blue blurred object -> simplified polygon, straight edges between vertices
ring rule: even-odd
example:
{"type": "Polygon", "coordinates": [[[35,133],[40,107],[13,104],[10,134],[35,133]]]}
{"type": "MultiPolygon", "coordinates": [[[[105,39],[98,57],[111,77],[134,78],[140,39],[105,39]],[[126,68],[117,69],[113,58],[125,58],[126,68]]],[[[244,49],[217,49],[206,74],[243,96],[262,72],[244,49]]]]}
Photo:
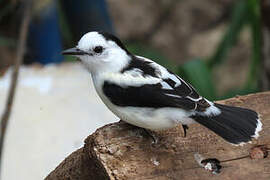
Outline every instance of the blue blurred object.
{"type": "MultiPolygon", "coordinates": [[[[54,63],[59,63],[63,61],[63,56],[61,55],[62,47],[61,39],[58,21],[58,14],[55,0],[51,0],[46,7],[41,10],[33,19],[31,23],[29,28],[28,45],[28,58],[26,59],[26,63],[39,62],[43,64],[54,63]]],[[[105,0],[82,0],[78,1],[70,0],[63,0],[61,4],[65,13],[75,41],[79,40],[84,33],[91,31],[105,31],[114,34],[114,30],[110,18],[105,0]]]]}
{"type": "Polygon", "coordinates": [[[61,4],[62,4],[64,10],[67,17],[67,20],[74,36],[74,40],[79,40],[82,35],[90,31],[105,31],[114,34],[114,30],[108,11],[107,4],[105,0],[82,0],[78,1],[70,0],[63,0],[61,4]]]}
{"type": "Polygon", "coordinates": [[[28,45],[29,50],[28,51],[31,56],[30,55],[31,61],[38,62],[39,62],[43,64],[54,63],[59,63],[63,61],[63,58],[60,52],[62,51],[62,46],[59,27],[58,20],[58,15],[55,1],[51,1],[51,2],[46,9],[43,9],[38,16],[34,16],[29,28],[28,45]]]}

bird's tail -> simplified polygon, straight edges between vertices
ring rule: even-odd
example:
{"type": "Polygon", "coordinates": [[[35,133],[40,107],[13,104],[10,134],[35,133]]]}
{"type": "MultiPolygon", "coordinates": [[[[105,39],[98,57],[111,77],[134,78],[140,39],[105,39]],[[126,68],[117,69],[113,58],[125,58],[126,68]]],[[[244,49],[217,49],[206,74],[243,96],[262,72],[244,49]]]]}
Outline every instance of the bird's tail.
{"type": "Polygon", "coordinates": [[[259,115],[254,111],[248,109],[218,104],[213,104],[222,112],[217,115],[213,115],[205,116],[201,114],[199,115],[193,115],[192,118],[197,122],[203,125],[217,134],[229,142],[236,145],[241,145],[244,143],[250,142],[253,138],[257,138],[259,135],[259,133],[262,129],[262,124],[259,118],[259,115]]]}

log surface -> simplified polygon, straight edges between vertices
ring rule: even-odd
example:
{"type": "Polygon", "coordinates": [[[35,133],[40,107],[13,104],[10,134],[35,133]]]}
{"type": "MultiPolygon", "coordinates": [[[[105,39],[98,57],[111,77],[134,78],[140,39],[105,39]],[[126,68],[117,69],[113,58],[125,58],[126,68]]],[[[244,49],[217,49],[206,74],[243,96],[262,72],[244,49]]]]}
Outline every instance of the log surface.
{"type": "Polygon", "coordinates": [[[224,104],[250,108],[260,113],[263,126],[263,131],[260,132],[260,137],[251,143],[243,146],[234,146],[226,142],[203,126],[196,124],[190,126],[187,132],[187,137],[183,137],[183,131],[181,126],[157,134],[159,142],[153,146],[152,141],[141,129],[122,122],[115,123],[107,125],[97,130],[85,140],[85,146],[73,153],[68,157],[53,171],[46,177],[47,180],[66,179],[78,179],[82,180],[91,179],[100,179],[123,180],[130,179],[134,180],[145,179],[152,179],[165,180],[170,179],[174,180],[185,179],[219,179],[228,180],[235,179],[239,180],[270,179],[270,156],[263,159],[250,159],[249,157],[236,160],[230,160],[248,156],[251,148],[258,145],[263,145],[267,148],[270,148],[270,92],[264,92],[245,96],[241,96],[218,102],[224,104]],[[210,172],[199,166],[194,157],[197,152],[205,158],[215,158],[221,161],[222,171],[217,175],[210,172]]]}

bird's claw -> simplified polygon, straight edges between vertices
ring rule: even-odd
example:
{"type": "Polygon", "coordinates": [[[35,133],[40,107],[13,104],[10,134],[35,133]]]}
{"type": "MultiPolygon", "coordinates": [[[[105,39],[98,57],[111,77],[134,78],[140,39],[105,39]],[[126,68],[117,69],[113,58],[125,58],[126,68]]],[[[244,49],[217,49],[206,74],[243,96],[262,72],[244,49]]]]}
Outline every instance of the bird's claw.
{"type": "Polygon", "coordinates": [[[146,135],[147,134],[152,140],[152,144],[155,145],[158,143],[158,137],[156,137],[156,136],[152,131],[142,128],[146,135]]]}

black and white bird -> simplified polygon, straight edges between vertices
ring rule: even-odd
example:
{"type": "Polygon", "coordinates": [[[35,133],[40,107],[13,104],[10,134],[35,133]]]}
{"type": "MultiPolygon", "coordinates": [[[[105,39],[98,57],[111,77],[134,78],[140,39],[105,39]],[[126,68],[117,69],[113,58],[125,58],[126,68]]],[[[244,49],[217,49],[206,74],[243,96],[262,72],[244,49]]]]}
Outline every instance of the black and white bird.
{"type": "Polygon", "coordinates": [[[211,130],[230,143],[240,145],[249,142],[254,138],[258,137],[259,133],[262,129],[262,124],[257,113],[252,110],[224,105],[214,103],[199,95],[193,87],[178,76],[160,65],[149,59],[139,56],[134,55],[128,51],[118,38],[111,34],[103,32],[89,32],[82,37],[76,47],[63,51],[62,54],[75,56],[79,58],[91,74],[95,88],[98,94],[107,107],[117,116],[122,120],[133,125],[143,128],[155,131],[162,130],[174,127],[181,122],[185,130],[189,124],[197,122],[211,130]]]}

